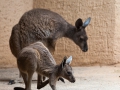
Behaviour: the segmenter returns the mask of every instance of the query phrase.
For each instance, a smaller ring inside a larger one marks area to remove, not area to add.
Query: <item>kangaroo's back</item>
[[[54,35],[56,31],[63,30],[63,28],[66,28],[67,22],[58,14],[49,10],[43,9],[34,9],[32,10],[31,10],[25,13],[21,18],[19,22],[21,29],[22,30],[29,31],[27,32],[32,32],[36,37],[40,39],[53,37],[53,35]]]
[[[51,65],[51,63],[55,65],[56,65],[56,63],[53,57],[50,52],[43,43],[38,41],[39,42],[36,42],[28,46],[28,48],[31,48],[38,52],[40,55],[40,59],[45,61],[42,62],[50,63]]]
[[[44,43],[44,45],[46,45],[49,49],[52,48],[53,50],[55,45],[54,40],[56,40],[63,35],[63,33],[67,26],[67,22],[58,14],[49,10],[43,9],[33,9],[29,11],[23,14],[23,15],[20,19],[18,23],[19,24],[17,24],[13,27],[10,39],[10,47],[11,51],[16,58],[17,56],[19,51],[23,48],[37,41],[40,41]]]
[[[43,75],[45,74],[45,76],[48,76],[48,74],[46,74],[46,71],[49,72],[47,71],[51,72],[53,68],[56,64],[55,60],[54,59],[49,51],[42,43],[43,42],[37,42],[35,43],[30,45],[22,49],[18,56],[17,61],[19,70],[20,69],[22,70],[20,71],[27,72],[25,71],[30,72],[34,71],[38,72],[39,70],[40,74],[44,74]]]

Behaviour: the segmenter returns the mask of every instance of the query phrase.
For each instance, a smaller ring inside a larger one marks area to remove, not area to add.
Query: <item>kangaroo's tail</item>
[[[18,24],[17,24],[13,27],[9,41],[9,45],[12,53],[16,58],[21,49],[20,43],[20,39],[19,34],[20,30],[18,29],[20,29]]]

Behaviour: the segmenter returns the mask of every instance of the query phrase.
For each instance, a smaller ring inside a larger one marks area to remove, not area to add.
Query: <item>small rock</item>
[[[15,81],[13,80],[9,80],[8,85],[10,85],[15,84]]]

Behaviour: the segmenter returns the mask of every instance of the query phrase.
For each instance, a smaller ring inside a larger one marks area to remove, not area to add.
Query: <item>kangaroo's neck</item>
[[[59,69],[59,65],[55,65],[53,69],[52,68],[52,73],[56,74],[57,75]]]
[[[59,67],[61,67],[59,65],[55,65],[53,69],[52,68],[52,73],[50,74],[53,74],[57,79],[60,75],[60,71],[61,72]]]
[[[73,37],[75,33],[75,28],[76,30],[75,26],[74,26],[70,24],[68,24],[67,27],[67,29],[66,29],[64,37],[66,37],[70,39],[73,39]]]

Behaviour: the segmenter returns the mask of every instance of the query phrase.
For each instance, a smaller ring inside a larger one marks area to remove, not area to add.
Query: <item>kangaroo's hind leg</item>
[[[26,83],[26,90],[31,90],[31,86],[32,78],[34,72],[30,72],[29,74],[28,72],[28,79]]]
[[[27,88],[26,85],[27,87],[28,78],[28,74],[26,73],[20,72],[22,77],[23,77],[23,78],[25,85],[25,90]]]
[[[15,87],[14,90],[26,90],[27,86],[28,78],[28,74],[26,73],[20,72],[22,77],[25,84],[25,89],[21,87]]]

